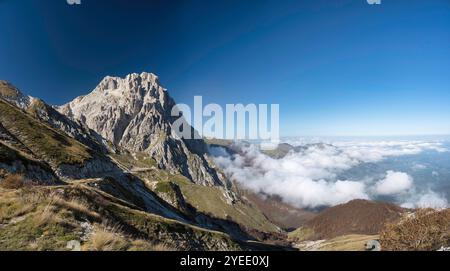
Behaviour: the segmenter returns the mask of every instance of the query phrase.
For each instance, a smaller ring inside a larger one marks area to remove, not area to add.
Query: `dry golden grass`
[[[61,220],[57,214],[63,210],[68,210],[74,213],[89,217],[90,218],[99,219],[100,215],[96,212],[91,210],[88,204],[84,201],[73,198],[66,199],[56,192],[50,192],[30,187],[30,189],[22,189],[17,191],[15,196],[10,198],[17,207],[13,208],[0,208],[0,221],[8,217],[16,217],[22,214],[29,213],[35,209],[36,214],[33,218],[35,223],[38,225],[43,225],[53,221],[57,221]],[[4,214],[3,210],[8,210],[9,214]],[[37,204],[41,207],[36,208]]]
[[[25,200],[27,197],[21,197],[20,190],[12,190],[8,189],[0,188],[0,223],[5,223],[13,219],[24,215],[30,212],[35,209],[35,205]]]
[[[25,190],[21,190],[17,193],[19,193],[19,199],[24,203],[28,204],[32,204],[32,205],[40,203],[50,198],[51,200],[51,196],[46,195],[40,191],[39,190],[27,189]]]
[[[107,222],[97,226],[96,230],[93,233],[91,237],[91,244],[90,249],[97,251],[108,251],[125,250],[128,244],[123,236],[123,234],[119,225],[112,225]]]
[[[146,240],[140,239],[131,239],[124,234],[121,227],[117,224],[113,224],[109,222],[105,222],[102,224],[98,224],[95,230],[92,234],[90,238],[90,243],[86,246],[87,250],[102,251],[122,251],[126,250],[131,251],[175,251],[175,249],[168,245],[163,243],[154,243]]]
[[[45,208],[39,214],[33,217],[34,221],[37,226],[41,226],[46,224],[50,222],[54,219],[55,215],[55,207],[50,204],[49,204],[45,206]]]
[[[54,195],[56,196],[53,197],[53,202],[57,205],[71,210],[89,217],[98,219],[100,216],[97,212],[90,210],[90,209],[89,205],[85,202],[74,198],[70,199],[67,200],[59,196]]]
[[[3,188],[8,189],[17,189],[22,188],[25,184],[25,182],[23,176],[18,174],[11,174],[7,176],[4,179],[0,181],[0,184]]]
[[[438,211],[427,209],[417,210],[415,214],[403,219],[400,223],[387,225],[385,229],[381,232],[380,239],[383,250],[396,251],[425,251],[436,250],[443,246],[450,246],[450,209]]]
[[[55,191],[51,192],[47,190],[31,186],[26,186],[18,190],[15,190],[0,188],[0,223],[5,223],[27,214],[33,213],[33,222],[37,225],[43,225],[48,223],[48,222],[61,220],[57,214],[65,210],[73,213],[79,215],[93,219],[100,219],[100,215],[96,212],[91,210],[88,204],[81,200],[73,198],[66,199],[59,193]],[[16,179],[20,177],[15,176],[12,178]]]

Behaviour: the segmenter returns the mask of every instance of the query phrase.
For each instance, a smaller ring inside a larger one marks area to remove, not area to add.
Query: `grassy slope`
[[[73,184],[59,187],[28,187],[18,190],[8,190],[0,187],[0,250],[66,250],[67,241],[85,239],[82,243],[83,250],[97,250],[101,249],[122,250],[150,250],[161,244],[171,249],[202,249],[215,250],[240,249],[240,245],[229,238],[227,234],[205,230],[155,215],[149,214],[133,208],[133,206],[115,198],[101,191],[79,184]],[[83,228],[82,223],[92,226],[90,234]]]
[[[295,242],[299,242],[303,241],[308,240],[314,236],[314,231],[312,228],[303,226],[293,231],[288,233],[288,238],[293,241]]]
[[[17,138],[33,152],[37,156],[54,166],[65,164],[81,164],[92,157],[90,149],[77,141],[41,122],[0,98],[0,121],[7,130]]]
[[[244,226],[266,232],[274,232],[278,231],[278,228],[270,222],[267,219],[259,210],[252,206],[239,201],[232,205],[227,203],[222,191],[215,187],[209,187],[192,184],[181,183],[180,187],[182,192],[186,199],[186,201],[199,211],[223,219],[230,219]]]
[[[144,171],[134,173],[144,180],[147,180],[147,186],[161,196],[161,193],[167,193],[170,198],[174,192],[169,184],[171,182],[177,184],[180,188],[186,202],[195,208],[200,212],[222,219],[230,219],[237,223],[246,227],[266,232],[274,232],[278,231],[278,227],[273,224],[254,206],[242,202],[238,202],[232,205],[228,204],[221,188],[217,187],[208,187],[192,183],[186,177],[179,175],[174,175],[162,170],[157,169],[153,160],[148,158],[144,155],[138,154],[133,157],[129,154],[124,153],[120,155],[114,155],[113,158],[126,168],[130,169],[135,168],[148,169]]]
[[[35,159],[29,155],[19,150],[14,149],[0,142],[0,163],[5,163],[3,164],[11,165],[11,163],[15,161],[19,161],[26,167],[30,166],[33,167],[42,169],[42,170],[47,172],[50,174],[54,174],[51,172],[53,172],[51,168],[46,164],[42,162]],[[1,177],[1,173],[0,171],[0,175]]]

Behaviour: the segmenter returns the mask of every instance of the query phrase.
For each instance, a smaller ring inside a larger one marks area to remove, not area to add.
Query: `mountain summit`
[[[92,92],[87,95],[78,97],[63,106],[57,107],[58,111],[73,120],[81,123],[111,142],[118,148],[134,152],[144,152],[149,154],[156,162],[159,168],[167,170],[172,173],[182,174],[197,184],[208,185],[224,185],[224,179],[214,168],[207,155],[207,147],[203,140],[185,140],[173,136],[172,129],[172,124],[175,118],[171,116],[171,111],[175,103],[166,90],[160,84],[156,75],[146,72],[139,74],[135,73],[127,75],[125,78],[106,76]]]

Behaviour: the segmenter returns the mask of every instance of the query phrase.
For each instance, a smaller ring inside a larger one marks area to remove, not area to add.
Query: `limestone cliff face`
[[[187,177],[197,184],[208,185],[224,185],[224,179],[215,169],[213,164],[208,158],[206,144],[201,140],[184,140],[173,134],[172,127],[175,118],[171,116],[171,111],[175,103],[168,93],[160,84],[156,75],[149,73],[138,74],[134,73],[123,78],[115,77],[105,77],[91,93],[85,96],[81,96],[66,104],[56,108],[61,113],[73,120],[91,129],[120,148],[136,152],[145,152],[155,159],[159,168],[164,169],[172,173],[179,173]]]

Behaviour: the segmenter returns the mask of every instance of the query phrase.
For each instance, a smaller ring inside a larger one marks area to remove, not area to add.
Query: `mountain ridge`
[[[117,147],[136,152],[146,152],[157,161],[158,167],[176,174],[180,173],[196,183],[204,185],[212,185],[227,186],[226,180],[214,167],[207,155],[206,143],[201,139],[190,139],[186,140],[175,136],[172,129],[172,123],[176,118],[171,115],[171,110],[176,104],[165,89],[160,85],[158,77],[151,73],[144,72],[140,74],[134,73],[121,78],[109,76],[105,77],[93,91],[88,94],[76,98],[72,101],[55,108],[62,114],[88,127],[109,141]]]
[[[258,240],[259,236],[268,237],[259,231],[277,232],[278,228],[272,224],[257,210],[238,197],[231,187],[221,182],[195,182],[190,175],[178,170],[170,170],[158,163],[156,156],[151,157],[151,152],[140,152],[127,149],[123,146],[116,146],[78,119],[68,117],[39,99],[23,95],[20,91],[9,83],[5,83],[0,94],[0,184],[7,183],[7,179],[22,179],[33,186],[32,190],[40,191],[56,185],[65,191],[82,185],[88,189],[98,189],[103,193],[132,205],[144,212],[208,230],[219,231],[227,234],[243,246],[247,240]],[[202,140],[190,143],[166,133],[159,144],[163,152],[183,152],[185,156],[181,156],[182,161],[191,171],[198,170],[194,162],[203,163],[208,160],[206,144]],[[211,162],[211,167],[202,170],[220,174]],[[157,127],[166,126],[170,132],[170,119]],[[29,103],[19,103],[22,97],[29,97]],[[162,111],[157,117],[165,118],[167,111]],[[205,194],[204,202],[197,200],[201,194]],[[211,209],[212,204],[219,206]],[[196,149],[196,144],[200,144],[200,148]],[[199,173],[196,178],[203,178]],[[20,174],[19,178],[13,176]],[[108,78],[102,81],[107,82]]]

